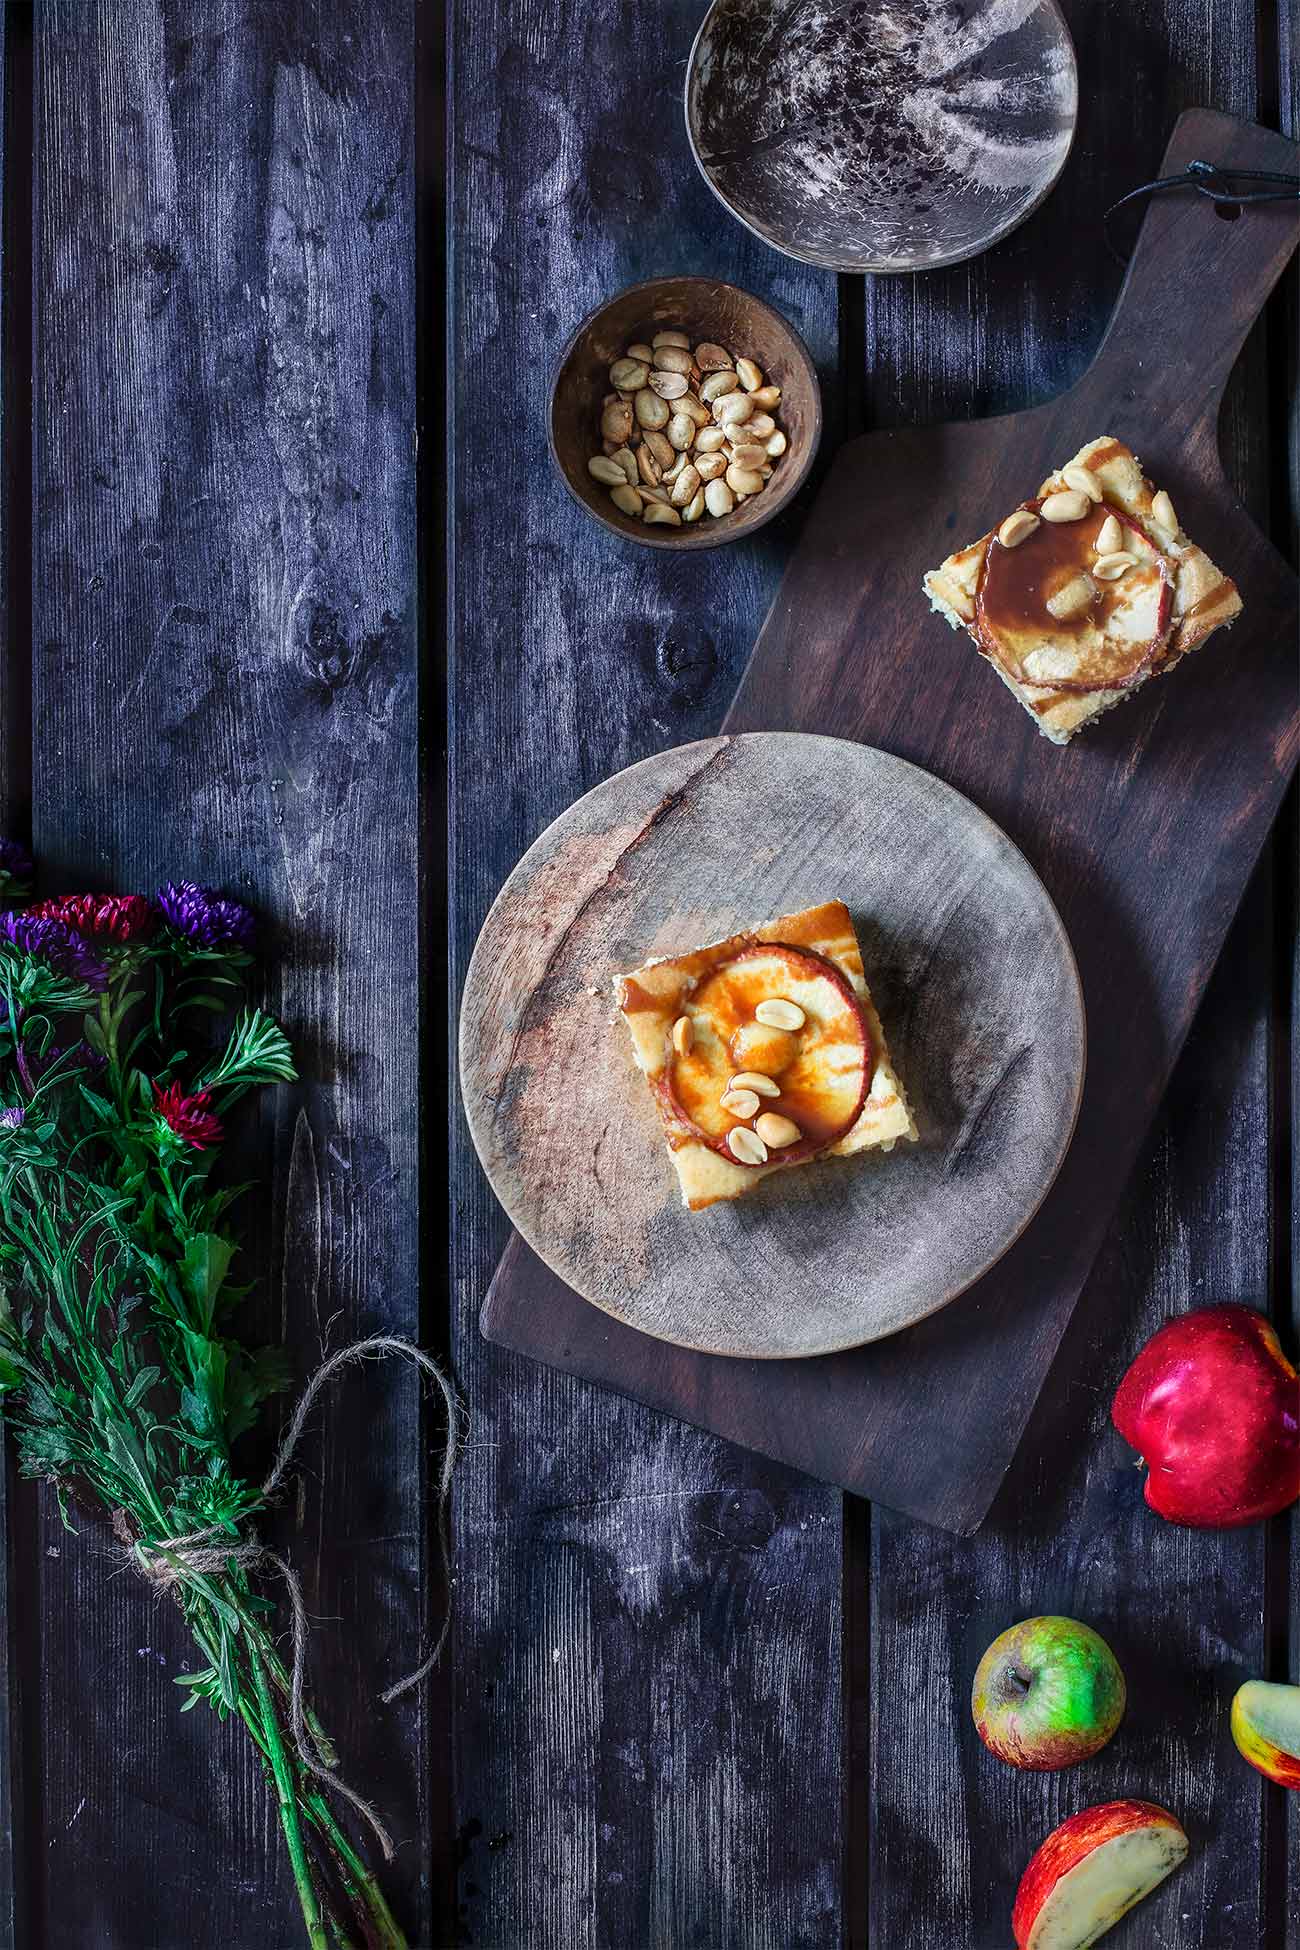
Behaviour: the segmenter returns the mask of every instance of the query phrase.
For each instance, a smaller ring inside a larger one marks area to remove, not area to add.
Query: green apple
[[[972,1712],[979,1736],[993,1754],[1022,1769],[1045,1771],[1071,1766],[1096,1754],[1114,1735],[1125,1709],[1125,1683],[1119,1666],[1107,1643],[1088,1625],[1059,1615],[1033,1617],[1005,1631],[991,1644],[978,1665],[972,1689]]]

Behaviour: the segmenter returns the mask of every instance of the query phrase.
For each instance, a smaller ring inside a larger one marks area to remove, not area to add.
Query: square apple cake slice
[[[1236,587],[1181,530],[1168,492],[1155,490],[1132,452],[1116,438],[1104,435],[1085,446],[992,531],[950,556],[922,580],[932,606],[955,628],[963,628],[1050,741],[1064,745],[1081,728],[1155,676],[1164,675],[1219,626],[1232,622],[1242,607]]]
[[[614,981],[617,1004],[658,1110],[685,1204],[691,1211],[741,1196],[772,1172],[828,1156],[842,1157],[868,1149],[890,1150],[898,1139],[918,1135],[866,982],[854,924],[843,902],[833,900],[678,956],[653,960]]]

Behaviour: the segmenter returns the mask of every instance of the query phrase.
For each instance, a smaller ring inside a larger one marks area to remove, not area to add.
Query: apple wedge
[[[1289,1789],[1300,1790],[1300,1686],[1251,1680],[1240,1687],[1231,1704],[1231,1735],[1243,1757],[1263,1775]]]
[[[1175,1817],[1155,1804],[1134,1800],[1122,1800],[1091,1807],[1068,1819],[1043,1842],[1024,1872],[1013,1910],[1012,1928],[1018,1950],[1086,1950],[1161,1882],[1186,1858],[1188,1839]]]

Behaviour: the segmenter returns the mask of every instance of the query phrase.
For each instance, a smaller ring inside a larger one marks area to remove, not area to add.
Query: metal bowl
[[[783,0],[714,0],[697,34],[688,66],[685,100],[687,131],[699,169],[724,206],[762,240],[789,256],[828,269],[852,273],[912,271],[952,264],[979,254],[1020,224],[1050,192],[1068,157],[1077,115],[1077,72],[1072,42],[1055,0],[808,0],[793,9]]]

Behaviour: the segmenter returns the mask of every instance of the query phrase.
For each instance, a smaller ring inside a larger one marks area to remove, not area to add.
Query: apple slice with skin
[[[1231,1731],[1237,1748],[1250,1765],[1270,1779],[1287,1788],[1300,1791],[1300,1686],[1255,1680],[1244,1683],[1233,1698],[1231,1713]]]
[[[858,997],[841,969],[815,951],[782,943],[758,942],[726,960],[703,976],[687,1004],[693,1028],[690,1050],[683,1054],[671,1049],[657,1088],[662,1091],[676,1127],[740,1165],[726,1142],[737,1121],[720,1108],[730,1076],[740,1070],[768,1068],[744,1053],[759,1002],[777,997],[795,1001],[805,1012],[806,1028],[794,1033],[767,1030],[762,1033],[782,1050],[770,1071],[781,1095],[762,1099],[760,1109],[790,1116],[806,1135],[769,1156],[768,1164],[790,1165],[805,1160],[843,1137],[856,1123],[869,1089],[874,1056],[869,1028]]]
[[[1013,1911],[1012,1928],[1018,1950],[1086,1950],[1186,1859],[1188,1839],[1174,1815],[1154,1804],[1132,1799],[1092,1806],[1067,1820],[1044,1841],[1024,1871]]]

